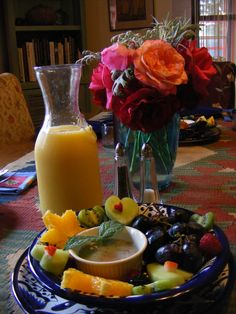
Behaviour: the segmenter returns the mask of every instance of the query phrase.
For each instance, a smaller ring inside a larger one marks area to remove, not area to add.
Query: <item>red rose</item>
[[[192,70],[193,66],[193,57],[192,53],[189,48],[189,40],[185,39],[183,39],[176,48],[177,51],[184,57],[185,63],[185,70],[188,76],[189,76]]]
[[[212,77],[216,74],[216,70],[213,65],[212,58],[208,51],[205,47],[200,48],[196,48],[196,40],[190,41],[183,40],[177,48],[178,52],[185,58],[185,69],[189,77],[189,80],[192,85],[194,90],[203,96],[207,96],[208,94],[207,87],[209,84]]]
[[[179,109],[180,105],[178,100],[175,95],[162,96],[157,90],[153,88],[141,88],[129,96],[125,100],[114,96],[112,100],[113,104],[113,110],[115,114],[120,120],[124,125],[133,130],[140,130],[144,132],[152,132],[157,130],[161,128],[167,124],[172,116]]]

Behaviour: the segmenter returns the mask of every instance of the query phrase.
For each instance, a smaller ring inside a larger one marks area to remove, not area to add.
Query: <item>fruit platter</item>
[[[61,216],[48,212],[44,214],[43,219],[45,227],[34,240],[22,259],[18,264],[18,270],[13,275],[13,291],[18,302],[22,304],[19,286],[20,267],[24,264],[27,280],[34,280],[42,289],[60,300],[63,305],[67,303],[73,314],[74,306],[87,313],[126,313],[127,309],[131,314],[145,309],[145,313],[161,313],[164,305],[165,314],[173,307],[200,296],[204,299],[216,288],[217,293],[210,302],[211,306],[219,297],[219,290],[223,294],[228,286],[230,253],[228,241],[224,233],[217,225],[214,220],[214,214],[211,212],[201,215],[179,207],[160,204],[139,204],[127,197],[120,200],[117,196],[113,195],[108,198],[103,206],[95,206],[89,209],[82,209],[78,214],[69,209]],[[114,267],[114,262],[125,266],[126,273],[119,273],[104,277],[94,272],[94,266],[89,268],[87,273],[82,270],[73,253],[86,260],[91,255],[109,242],[115,248],[114,252],[121,250],[123,243],[115,244],[111,242],[121,233],[124,228],[134,230],[134,242],[136,248],[138,242],[145,241],[136,252],[130,252],[130,256],[108,257],[106,263],[104,250],[102,256],[91,258],[90,264],[95,263],[95,267],[105,262],[105,268]],[[137,255],[141,255],[141,262],[129,265],[125,263]],[[224,289],[219,289],[220,276],[224,277]],[[135,240],[139,232],[145,239]],[[97,228],[96,234],[89,232]],[[29,301],[25,307],[33,306]],[[185,313],[182,307],[181,311],[176,313]],[[86,254],[82,253],[86,247]],[[149,310],[144,308],[148,305]],[[204,290],[204,296],[201,295]]]
[[[205,116],[189,115],[191,116],[182,117],[180,121],[180,125],[179,144],[182,146],[193,145],[206,144],[218,140],[221,132],[219,128],[217,127],[216,122],[213,116],[211,116],[207,118]]]

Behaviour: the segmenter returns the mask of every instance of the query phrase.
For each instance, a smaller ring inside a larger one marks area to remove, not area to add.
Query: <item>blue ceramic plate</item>
[[[176,288],[146,295],[142,295],[123,297],[106,297],[80,293],[71,292],[60,288],[60,278],[53,276],[42,270],[37,261],[32,257],[30,253],[33,247],[37,242],[44,230],[36,237],[29,249],[28,258],[29,268],[36,279],[47,289],[61,297],[66,299],[85,304],[100,306],[123,307],[123,306],[130,307],[138,304],[141,305],[150,304],[154,302],[165,301],[175,298],[180,298],[187,294],[195,293],[204,287],[205,287],[214,281],[222,271],[227,263],[230,253],[228,241],[223,231],[218,226],[214,226],[214,231],[217,237],[220,241],[224,249],[220,254],[209,261],[203,266],[199,272],[194,275],[191,279],[184,284]],[[140,211],[145,215],[155,217],[158,208],[164,215],[168,215],[170,212],[179,208],[174,206],[166,205],[160,205],[156,204],[155,206],[146,206],[144,205],[140,206]],[[192,212],[185,209],[191,216]]]
[[[235,264],[231,255],[228,262],[219,276],[208,285],[197,292],[186,296],[180,299],[169,300],[155,303],[153,306],[149,305],[145,307],[138,305],[128,309],[124,308],[104,308],[90,305],[86,305],[58,296],[52,291],[45,288],[32,274],[27,262],[26,258],[28,251],[27,249],[19,259],[12,274],[11,282],[12,292],[17,303],[25,313],[36,314],[36,313],[45,314],[72,314],[76,313],[87,314],[140,314],[174,314],[206,314],[213,314],[221,312],[225,313],[225,303],[232,290],[235,280]]]

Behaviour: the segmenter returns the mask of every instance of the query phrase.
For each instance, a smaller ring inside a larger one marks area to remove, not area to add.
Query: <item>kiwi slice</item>
[[[81,224],[82,225],[86,227],[94,227],[100,225],[103,220],[105,214],[104,209],[100,206],[94,206],[93,208],[89,209],[81,209],[78,215],[78,219]]]

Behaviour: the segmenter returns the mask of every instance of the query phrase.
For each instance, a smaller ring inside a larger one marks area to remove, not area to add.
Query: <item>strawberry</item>
[[[56,247],[52,245],[47,245],[49,246],[45,246],[44,248],[48,255],[50,256],[54,256],[55,253],[57,248]]]
[[[219,254],[222,250],[222,246],[220,242],[217,237],[212,234],[213,233],[207,232],[209,233],[206,233],[201,237],[199,246],[204,255],[210,258],[211,257],[213,257]]]
[[[121,202],[118,203],[114,205],[114,209],[120,212],[124,211],[123,210],[123,206]]]
[[[171,272],[175,272],[178,267],[178,264],[172,261],[167,261],[169,260],[165,261],[164,265],[164,269],[167,271]]]

